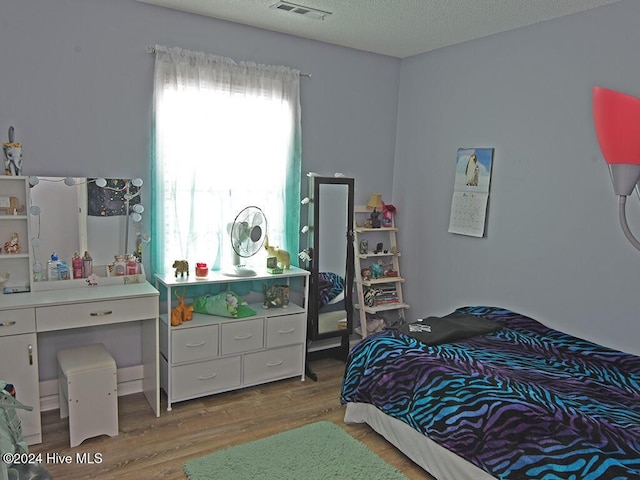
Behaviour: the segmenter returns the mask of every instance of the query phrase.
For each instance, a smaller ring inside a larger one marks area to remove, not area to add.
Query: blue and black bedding
[[[509,310],[492,307],[464,307],[453,313],[460,315],[472,315],[495,322],[502,328],[449,343],[428,345],[404,333],[388,330],[368,337],[354,347],[349,356],[341,393],[341,403],[356,402],[372,404],[384,413],[404,422],[439,444],[499,479],[640,479],[640,357],[610,349],[549,328],[532,319]]]

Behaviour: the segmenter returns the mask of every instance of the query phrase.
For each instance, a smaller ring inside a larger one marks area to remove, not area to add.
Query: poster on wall
[[[106,179],[106,186],[102,187],[98,186],[96,179],[90,178],[87,180],[88,216],[121,216],[128,215],[126,204],[126,194],[130,196],[129,203],[130,206],[140,203],[139,188],[131,184],[130,180],[126,179]]]
[[[485,235],[486,223],[494,148],[461,148],[457,150],[455,179],[450,218],[449,229],[450,233],[480,237]]]

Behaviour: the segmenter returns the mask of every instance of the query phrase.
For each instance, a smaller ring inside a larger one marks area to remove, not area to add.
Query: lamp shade
[[[629,196],[640,179],[640,99],[618,92],[600,87],[594,87],[593,92],[593,108],[594,124],[597,137],[605,161],[609,164],[615,193],[620,196]]]
[[[370,209],[376,209],[379,211],[383,210],[382,209],[382,195],[379,193],[373,193],[370,197],[370,198],[367,204],[367,208]]]
[[[600,147],[605,160],[609,164],[640,164],[640,99],[626,94],[596,86],[593,90],[593,113],[595,130]]]

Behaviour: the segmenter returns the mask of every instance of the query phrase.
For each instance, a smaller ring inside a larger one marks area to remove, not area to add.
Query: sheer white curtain
[[[206,262],[210,268],[223,268],[231,262],[231,246],[227,226],[244,207],[257,206],[263,210],[268,222],[269,243],[289,250],[293,260],[298,249],[300,182],[300,122],[299,71],[282,66],[270,66],[251,63],[237,63],[227,58],[175,48],[156,46],[154,97],[154,155],[152,167],[153,189],[152,270],[157,273],[169,272],[174,259],[187,259],[192,266],[197,262]],[[264,262],[263,251],[244,263]]]

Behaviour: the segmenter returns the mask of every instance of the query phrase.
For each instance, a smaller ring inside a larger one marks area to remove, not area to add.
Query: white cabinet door
[[[33,407],[33,411],[17,410],[22,423],[24,439],[30,444],[41,443],[42,439],[41,434],[40,404],[39,391],[37,346],[35,333],[27,333],[18,335],[0,336],[0,378],[6,382],[14,385],[17,393],[16,398],[22,403]]]

